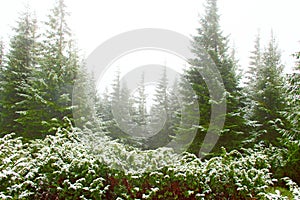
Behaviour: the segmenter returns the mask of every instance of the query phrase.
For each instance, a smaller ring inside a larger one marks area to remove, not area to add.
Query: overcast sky
[[[169,29],[183,34],[187,36],[194,35],[195,30],[198,26],[199,15],[203,15],[203,6],[204,0],[190,0],[186,1],[180,0],[109,0],[105,1],[93,0],[83,0],[79,1],[65,0],[71,15],[69,22],[79,46],[83,53],[87,56],[100,44],[113,36],[121,33],[127,31],[140,28],[160,28]],[[237,57],[240,61],[240,65],[244,67],[248,65],[249,61],[249,53],[253,48],[253,42],[258,30],[260,30],[264,46],[266,44],[272,28],[279,42],[279,46],[282,51],[282,61],[289,69],[294,63],[294,59],[290,54],[300,50],[300,29],[299,22],[300,16],[299,12],[300,4],[300,0],[219,0],[219,12],[221,15],[221,26],[225,35],[230,35],[231,44],[234,45],[237,52]],[[39,20],[44,20],[46,15],[53,4],[54,0],[10,0],[6,1],[2,0],[0,16],[0,37],[7,38],[10,33],[10,26],[14,25],[20,11],[24,8],[24,2],[28,2],[36,12]]]

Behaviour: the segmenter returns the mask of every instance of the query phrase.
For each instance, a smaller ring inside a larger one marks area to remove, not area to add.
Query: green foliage
[[[142,73],[139,84],[138,85],[137,92],[137,96],[134,100],[137,108],[136,108],[133,116],[133,120],[136,124],[138,126],[145,127],[147,123],[147,117],[146,102],[145,83],[145,75],[146,74]]]
[[[152,127],[154,127],[152,131],[156,132],[159,127],[158,133],[148,139],[146,143],[151,148],[156,148],[164,146],[168,144],[175,135],[175,130],[179,127],[180,123],[181,107],[179,100],[180,95],[178,89],[178,85],[177,80],[174,80],[173,84],[169,83],[167,72],[167,67],[164,67],[162,71],[161,77],[157,84],[153,101],[155,101],[151,107],[150,116],[150,122]]]
[[[201,145],[210,145],[208,144],[202,144],[206,132],[210,122],[211,106],[214,101],[219,102],[222,98],[226,97],[227,110],[225,124],[223,131],[218,131],[214,134],[221,135],[215,151],[219,151],[221,146],[225,146],[230,149],[238,147],[245,136],[242,134],[244,129],[247,127],[241,108],[243,104],[241,97],[241,90],[238,85],[238,78],[236,74],[236,62],[228,52],[228,38],[223,36],[219,22],[219,16],[216,0],[207,0],[205,7],[205,15],[200,18],[200,27],[198,30],[198,35],[193,37],[192,50],[196,58],[189,61],[192,67],[185,72],[185,77],[192,86],[196,93],[199,104],[200,116],[199,125],[205,129],[199,131],[190,149],[190,151],[197,154]],[[218,71],[221,75],[222,80],[216,80],[221,82],[217,84],[224,85],[226,94],[218,99],[213,99],[207,86],[207,83],[214,80],[216,76],[211,67],[212,62],[214,63]],[[209,60],[203,51],[205,51],[210,56]]]
[[[17,26],[13,29],[15,33],[10,41],[10,48],[6,56],[6,62],[1,63],[1,96],[0,100],[1,110],[0,118],[1,134],[5,134],[13,132],[26,138],[41,138],[48,134],[54,134],[58,128],[67,125],[62,119],[66,116],[72,119],[72,92],[75,78],[79,69],[79,65],[77,52],[70,37],[71,35],[65,19],[67,14],[63,0],[59,0],[49,16],[49,21],[45,23],[46,29],[44,34],[38,35],[37,22],[28,9],[22,14],[17,22]],[[3,51],[1,51],[1,61],[3,58]]]
[[[162,154],[157,150],[150,150],[141,152],[137,149],[127,147],[120,143],[115,142],[98,132],[98,138],[103,147],[99,146],[89,147],[90,143],[84,142],[89,134],[94,140],[96,135],[88,129],[81,131],[75,129],[71,131],[60,129],[55,136],[48,136],[42,140],[35,140],[29,143],[23,143],[20,138],[12,138],[11,133],[0,139],[0,158],[1,162],[0,169],[0,196],[4,199],[75,199],[79,198],[88,199],[192,199],[260,199],[272,196],[273,190],[269,189],[277,182],[272,177],[271,171],[273,158],[280,160],[280,156],[276,155],[276,149],[271,150],[260,145],[253,149],[246,149],[242,152],[235,151],[227,152],[223,149],[222,155],[208,160],[202,161],[192,154],[185,153],[176,159],[173,153],[166,151]],[[295,197],[299,196],[299,188],[291,179],[285,178],[291,192],[281,189],[286,193]],[[120,166],[128,167],[129,162],[131,166],[127,169],[119,170],[113,166]],[[131,159],[124,159],[124,163],[120,163],[121,157],[130,155]],[[157,162],[167,161],[164,165],[157,166]],[[283,198],[285,194],[276,196]],[[145,160],[143,165],[138,164]],[[146,160],[150,158],[152,162]]]
[[[42,47],[41,52],[41,57],[39,61],[40,66],[36,81],[36,85],[38,85],[38,90],[37,94],[41,100],[37,102],[43,111],[48,111],[41,116],[35,116],[36,120],[38,121],[42,120],[40,127],[40,132],[44,134],[55,133],[57,128],[64,125],[60,123],[64,117],[68,117],[72,120],[72,92],[74,84],[79,68],[78,56],[72,40],[70,31],[66,21],[68,14],[66,11],[66,7],[63,0],[57,0],[55,5],[48,17],[48,21],[45,22],[46,29],[43,35]]]
[[[4,44],[2,40],[0,38],[0,80],[2,80],[3,80],[4,63],[5,62],[4,57],[5,57],[4,54]],[[3,105],[3,103],[1,99],[1,96],[0,98],[0,114],[1,112],[2,114],[3,107],[2,103]],[[0,81],[0,93],[4,92],[3,91],[3,89],[2,82]],[[3,122],[2,123],[3,119],[1,113],[0,115],[0,124],[4,123]]]
[[[120,125],[124,128],[125,126],[127,130],[133,129],[131,128],[135,126],[132,120],[123,118],[129,118],[133,111],[132,102],[130,91],[125,83],[121,84],[120,76],[121,72],[119,67],[115,72],[115,76],[110,86],[111,88],[111,92],[107,87],[103,94],[99,95],[96,105],[96,118],[100,119],[105,124],[108,131],[109,136],[115,138],[120,138],[124,139],[128,137],[128,136],[125,132],[121,130]]]
[[[27,91],[31,86],[31,80],[35,71],[37,56],[37,45],[36,20],[28,10],[22,13],[17,23],[17,27],[13,28],[14,34],[10,41],[10,50],[6,57],[6,62],[1,64],[1,94],[0,103],[2,106],[0,116],[1,114],[1,132],[4,134],[14,132],[20,134],[26,131],[26,125],[19,119],[28,113],[26,113],[26,107]],[[1,60],[4,59],[3,48],[1,51]]]
[[[103,122],[101,118],[97,116],[97,103],[99,99],[96,94],[97,94],[96,90],[95,81],[92,75],[88,73],[86,68],[84,64],[83,64],[78,71],[75,83],[74,84],[72,98],[72,107],[73,119],[76,127],[82,128],[86,126],[90,128],[99,128],[100,124]]]
[[[255,101],[255,97],[257,88],[258,74],[262,67],[262,55],[260,34],[258,33],[255,40],[254,45],[254,49],[255,50],[251,51],[250,60],[249,66],[245,76],[245,85],[243,89],[245,97],[246,97],[246,103],[245,110],[246,108],[246,113],[245,117],[250,120],[251,119],[252,119],[254,115],[253,110],[254,112]]]
[[[170,128],[171,124],[170,113],[169,95],[167,90],[168,88],[168,84],[167,69],[168,68],[164,67],[161,77],[156,87],[154,100],[154,104],[151,108],[150,115],[151,123],[155,127],[159,126],[162,121],[164,121],[163,127],[161,127],[161,129],[157,134],[152,137],[148,139],[147,143],[149,143],[152,148],[155,148],[166,145],[170,140],[170,135],[172,134],[172,130]]]
[[[283,126],[283,123],[285,123],[284,118],[281,113],[285,108],[283,96],[283,80],[282,75],[283,67],[280,60],[281,55],[280,55],[276,41],[272,33],[270,41],[268,45],[263,52],[261,52],[259,39],[259,35],[255,44],[255,50],[253,53],[250,72],[253,72],[248,86],[249,88],[249,98],[251,99],[250,112],[250,118],[256,121],[259,125],[256,130],[258,134],[257,141],[264,140],[278,145],[278,140],[277,138],[281,136],[277,130],[276,131],[276,126]]]
[[[78,144],[78,139],[72,132],[68,132],[64,130],[59,130],[56,136],[49,136],[42,140],[38,140],[28,144],[23,144],[19,138],[15,139],[10,139],[11,135],[8,135],[1,139],[1,159],[3,163],[1,166],[1,196],[5,194],[7,198],[57,198],[64,198],[71,199],[71,197],[79,198],[82,195],[86,194],[86,186],[90,191],[87,197],[96,199],[100,197],[99,188],[104,188],[105,174],[107,170],[99,160],[94,160],[87,154],[82,145]]]
[[[250,74],[246,91],[247,104],[245,108],[239,85],[239,78],[236,74],[237,61],[228,51],[228,38],[223,36],[219,22],[217,0],[207,0],[205,14],[201,18],[197,36],[193,38],[193,52],[197,58],[188,60],[192,67],[186,71],[180,82],[174,84],[172,90],[167,91],[168,82],[165,70],[156,90],[156,103],[153,108],[153,120],[159,120],[162,110],[166,112],[166,124],[159,134],[145,142],[157,143],[151,147],[163,146],[172,139],[177,142],[186,144],[187,136],[197,128],[197,135],[188,150],[194,154],[187,153],[177,154],[170,148],[158,148],[154,150],[142,150],[131,145],[120,142],[125,135],[116,124],[111,108],[127,113],[132,119],[124,122],[128,127],[148,131],[149,118],[146,108],[146,99],[144,77],[142,76],[136,96],[132,97],[128,88],[120,83],[119,71],[112,86],[113,92],[98,99],[93,79],[84,68],[79,67],[79,56],[66,21],[68,14],[63,0],[57,0],[45,24],[46,29],[41,36],[37,33],[37,22],[28,11],[21,15],[10,41],[10,47],[5,55],[2,41],[0,43],[0,121],[1,133],[4,137],[0,137],[0,199],[7,199],[300,199],[299,177],[300,151],[299,117],[300,99],[299,62],[294,72],[284,80],[281,75],[283,70],[277,45],[273,36],[265,50],[261,52],[259,35],[255,42],[255,48],[251,55]],[[202,160],[197,157],[200,147],[212,145],[202,143],[210,123],[211,107],[225,101],[227,105],[226,121],[223,130],[213,126],[214,134],[221,136],[214,150],[215,156]],[[207,83],[213,84],[213,90],[224,83],[225,93],[217,97],[210,94]],[[215,81],[215,75],[212,71],[211,63],[215,64],[223,80]],[[251,148],[241,148],[234,150],[242,143],[251,143]],[[249,141],[244,141],[245,135],[253,134]],[[75,87],[80,94],[71,97]],[[122,136],[120,140],[113,140],[110,136]],[[73,128],[73,122],[82,129]],[[255,144],[260,139],[268,141]],[[278,136],[282,146],[278,147]],[[299,59],[300,52],[294,55]],[[200,111],[200,117],[194,114]],[[248,112],[245,117],[243,109]],[[189,88],[193,88],[196,95]]]
[[[293,199],[293,195],[292,192],[284,188],[280,187],[271,187],[267,189],[267,190],[269,194],[267,195],[266,196],[272,199]]]
[[[300,117],[300,83],[299,64],[299,60],[295,68],[293,73],[287,76],[285,83],[284,90],[284,100],[286,103],[286,108],[280,113],[285,117],[286,125],[283,127],[278,127],[279,131],[283,135],[281,139],[281,144],[287,148],[288,150],[286,157],[287,163],[285,169],[282,169],[282,173],[296,181],[299,185],[300,181],[300,172],[299,168],[300,160],[300,125],[299,121]]]

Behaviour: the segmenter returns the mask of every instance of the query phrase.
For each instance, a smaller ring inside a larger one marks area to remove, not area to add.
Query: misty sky
[[[203,13],[203,6],[204,0],[190,0],[186,1],[180,0],[153,0],[149,1],[141,0],[113,0],[107,1],[91,0],[79,1],[65,0],[71,15],[69,22],[82,53],[87,56],[100,44],[111,37],[126,31],[141,28],[161,28],[168,29],[190,36],[195,34],[199,18]],[[230,35],[230,44],[234,45],[241,66],[247,67],[249,60],[249,53],[253,48],[253,42],[259,29],[261,34],[263,45],[266,44],[272,28],[279,42],[279,46],[282,51],[282,61],[289,68],[294,65],[294,59],[290,55],[295,52],[300,50],[299,42],[300,38],[299,16],[300,0],[295,0],[219,0],[219,12],[221,15],[221,25],[225,35]],[[6,40],[10,33],[10,26],[14,25],[20,11],[24,8],[24,2],[28,2],[36,12],[39,20],[45,20],[45,16],[53,5],[54,0],[13,0],[5,1],[3,0],[1,4],[0,21],[0,36]]]

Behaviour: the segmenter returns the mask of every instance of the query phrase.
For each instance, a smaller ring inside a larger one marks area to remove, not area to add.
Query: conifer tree
[[[177,89],[173,90],[174,91],[179,104],[177,108],[177,117],[176,121],[180,122],[178,124],[174,124],[175,128],[175,134],[174,141],[180,145],[184,145],[183,148],[187,149],[192,152],[198,155],[198,152],[200,148],[200,144],[199,143],[201,139],[203,140],[203,138],[199,138],[201,136],[200,131],[204,131],[204,126],[202,116],[199,116],[204,106],[201,107],[198,103],[199,101],[198,95],[196,93],[194,88],[193,88],[189,78],[187,75],[188,71],[186,71],[184,75],[180,79]],[[196,136],[195,133],[199,133]]]
[[[247,76],[246,76],[249,87],[251,87],[250,90],[253,90],[255,87],[256,80],[258,75],[258,71],[260,70],[262,63],[262,56],[260,40],[260,34],[258,33],[255,40],[254,45],[254,50],[250,53],[252,54],[250,57],[250,64],[249,69],[247,72]]]
[[[100,125],[101,119],[97,118],[96,111],[96,104],[98,100],[96,89],[94,82],[93,76],[87,72],[87,70],[83,64],[79,69],[78,73],[74,87],[73,92],[72,102],[73,104],[73,117],[75,121],[75,125],[78,127],[82,128],[83,127],[87,127],[91,129],[96,128]]]
[[[168,134],[171,135],[173,137],[175,134],[176,130],[179,126],[181,119],[181,108],[180,99],[179,86],[178,79],[176,78],[173,83],[169,91],[169,109],[170,125],[169,129],[172,131]]]
[[[130,91],[127,86],[126,82],[121,83],[120,76],[121,72],[119,67],[115,72],[115,76],[112,82],[111,87],[111,91],[109,91],[107,87],[104,92],[99,99],[97,105],[97,115],[102,121],[108,129],[108,133],[111,137],[116,138],[123,138],[128,136],[127,131],[131,129],[133,125],[130,116],[132,113],[132,101],[130,95]]]
[[[50,133],[54,133],[58,127],[69,126],[69,123],[65,123],[63,119],[67,117],[72,120],[72,91],[79,67],[78,55],[73,41],[71,38],[71,34],[66,19],[68,15],[64,1],[65,0],[57,0],[55,5],[48,17],[48,21],[45,22],[46,30],[43,35],[42,48],[40,63],[40,70],[38,76],[42,78],[36,81],[39,86],[40,104],[41,109],[45,113],[40,118],[42,126],[41,132],[45,134]]]
[[[262,56],[260,40],[260,34],[258,33],[255,40],[254,45],[254,49],[251,53],[250,60],[250,65],[248,70],[246,73],[246,78],[244,90],[246,94],[247,102],[246,108],[247,112],[246,117],[249,119],[253,118],[253,108],[255,104],[254,99],[254,97],[257,85],[258,74],[261,69],[262,65]]]
[[[130,110],[132,105],[131,106],[132,102],[131,97],[131,92],[129,88],[128,87],[126,82],[125,81],[122,85],[120,93],[120,100],[122,107],[120,109],[124,112],[129,113]]]
[[[294,54],[297,60],[296,66],[294,68],[293,72],[286,77],[284,88],[284,100],[286,104],[284,111],[282,112],[285,119],[285,126],[280,128],[281,132],[283,136],[282,137],[281,144],[288,149],[287,160],[284,169],[285,175],[291,178],[298,183],[300,183],[300,171],[299,167],[300,163],[300,144],[299,146],[300,138],[300,59],[299,61],[300,56],[300,52]]]
[[[298,140],[300,140],[300,52],[297,53],[293,55],[297,58],[297,62],[292,74],[288,75],[287,79],[285,82],[286,84],[284,88],[284,93],[286,105],[284,115],[287,120],[288,120],[289,124],[288,131],[284,134],[287,136],[291,139]]]
[[[112,104],[115,104],[116,107],[119,101],[120,101],[121,91],[120,74],[121,73],[120,70],[119,66],[115,74],[115,80],[114,78],[113,82],[111,86],[112,87],[111,98]]]
[[[145,126],[147,122],[147,118],[146,101],[145,85],[144,78],[144,73],[142,73],[140,81],[138,85],[137,92],[137,94],[135,98],[135,103],[136,109],[135,114],[133,117],[134,122],[137,123],[138,126]]]
[[[235,60],[233,60],[228,51],[228,38],[223,36],[219,22],[219,17],[217,5],[217,0],[207,0],[205,7],[205,15],[200,20],[200,27],[198,30],[198,35],[193,37],[192,45],[192,51],[196,57],[195,59],[191,59],[189,63],[193,66],[185,72],[185,77],[191,84],[197,95],[199,104],[200,116],[199,124],[203,127],[202,131],[199,129],[198,133],[190,149],[190,151],[198,154],[199,149],[205,136],[209,123],[211,112],[211,103],[213,103],[206,85],[206,82],[214,79],[214,75],[210,71],[210,62],[208,58],[203,57],[203,49],[207,52],[211,59],[215,64],[221,76],[226,92],[227,111],[226,116],[225,126],[222,132],[217,134],[221,134],[221,136],[215,150],[218,151],[219,147],[223,145],[227,148],[233,148],[238,146],[242,139],[241,133],[245,128],[245,121],[243,118],[241,95],[241,90],[238,85],[239,81],[236,74],[236,66]],[[205,77],[201,77],[201,72],[207,76]]]
[[[119,126],[121,126],[124,131],[128,134],[128,130],[129,132],[133,127],[133,123],[131,119],[130,113],[132,109],[132,103],[131,92],[129,88],[128,87],[126,82],[123,82],[121,85],[120,96],[118,110],[118,116],[115,117],[119,117],[118,122],[119,122]]]
[[[96,113],[97,117],[102,119],[102,120],[108,124],[109,124],[113,117],[112,116],[111,105],[111,101],[110,94],[107,87],[101,96],[99,96],[99,100],[96,103]]]
[[[124,132],[119,127],[122,122],[123,109],[125,109],[123,103],[127,102],[123,102],[128,94],[124,94],[129,91],[125,92],[125,88],[121,88],[121,82],[120,78],[121,72],[119,67],[118,67],[115,73],[115,77],[113,81],[111,86],[112,90],[109,96],[110,110],[108,112],[110,116],[109,121],[110,121],[109,125],[109,129],[110,135],[114,138],[119,138],[123,137]]]
[[[156,132],[158,133],[148,139],[148,143],[150,144],[152,148],[156,148],[163,145],[167,144],[170,139],[169,134],[171,134],[170,123],[171,123],[170,114],[170,104],[168,90],[168,82],[167,71],[166,67],[164,67],[162,75],[155,89],[154,104],[151,108],[151,113],[150,113],[152,131]]]
[[[22,135],[26,134],[26,129],[25,125],[21,119],[28,117],[28,113],[26,111],[26,106],[24,103],[27,98],[27,90],[31,87],[30,84],[36,70],[37,55],[37,30],[36,19],[32,15],[28,9],[22,14],[17,22],[17,26],[13,30],[15,33],[10,41],[10,50],[7,56],[7,61],[2,68],[1,90],[1,103],[2,107],[1,116],[2,121],[1,126],[3,133],[7,133],[14,132],[18,135]]]
[[[262,126],[258,129],[262,131],[262,135],[258,138],[274,143],[277,143],[276,138],[280,136],[278,131],[276,129],[274,124],[283,123],[283,118],[280,112],[285,108],[283,97],[283,79],[282,74],[283,70],[283,66],[280,61],[281,57],[275,38],[272,33],[269,43],[265,49],[262,55],[262,67],[259,66],[257,75],[256,86],[253,90],[254,94],[254,102],[255,102],[253,114],[253,120],[255,120]]]

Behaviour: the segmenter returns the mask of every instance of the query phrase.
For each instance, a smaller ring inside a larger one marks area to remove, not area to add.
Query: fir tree
[[[262,66],[258,68],[257,78],[256,83],[256,87],[252,89],[254,93],[254,102],[255,102],[253,114],[253,120],[255,120],[262,126],[258,129],[262,131],[262,135],[258,138],[274,143],[276,143],[276,138],[280,136],[274,125],[278,122],[282,122],[283,118],[280,113],[285,107],[283,99],[283,80],[281,75],[283,71],[283,66],[280,61],[281,57],[275,38],[272,33],[270,41],[268,45],[264,51],[262,55]],[[280,121],[277,120],[280,119]]]
[[[250,57],[250,64],[249,69],[247,72],[247,77],[246,75],[247,81],[247,85],[248,83],[251,88],[249,89],[252,90],[255,88],[255,83],[257,82],[256,78],[257,80],[258,73],[261,67],[262,63],[262,56],[260,40],[260,34],[258,33],[255,40],[254,45],[254,50],[250,53],[252,54]]]
[[[118,116],[115,117],[119,117],[118,121],[120,126],[121,126],[123,131],[128,134],[128,131],[132,130],[133,126],[134,126],[132,121],[131,118],[130,113],[132,109],[132,103],[131,92],[129,88],[128,87],[126,82],[123,82],[121,87],[119,103],[118,110]]]
[[[111,108],[110,115],[110,119],[109,117],[110,122],[109,129],[110,135],[114,138],[120,138],[124,137],[124,132],[120,129],[119,125],[123,126],[127,123],[125,122],[121,122],[124,120],[123,117],[125,109],[124,104],[126,105],[126,100],[125,100],[129,94],[128,93],[127,88],[121,88],[120,76],[121,72],[119,66],[116,72],[114,80],[113,81],[111,86],[112,90],[109,96],[110,110]]]
[[[96,111],[97,117],[102,119],[105,122],[109,123],[112,119],[111,102],[110,94],[107,87],[105,90],[101,96],[99,96],[99,100],[96,103]]]
[[[285,146],[288,150],[287,161],[284,167],[285,176],[287,176],[293,179],[299,184],[300,182],[300,171],[299,167],[300,163],[300,147],[299,143],[300,139],[300,62],[299,60],[300,56],[299,52],[293,55],[298,59],[296,65],[294,68],[293,73],[287,75],[285,82],[284,91],[284,100],[286,103],[286,107],[282,113],[285,119],[285,126],[280,128],[282,135],[281,142],[282,146]]]
[[[171,135],[173,138],[174,134],[175,136],[176,130],[179,126],[181,118],[181,108],[180,99],[179,86],[178,79],[176,78],[171,88],[170,87],[169,98],[169,109],[170,125],[169,129],[172,131],[168,134]]]
[[[247,98],[247,107],[246,105],[247,114],[246,116],[249,120],[253,115],[253,113],[252,113],[254,105],[255,105],[254,98],[255,93],[257,85],[258,74],[261,69],[262,65],[262,56],[260,40],[260,34],[257,34],[254,44],[254,49],[251,53],[250,60],[250,65],[248,70],[246,73],[246,78],[244,90],[246,94]]]
[[[200,27],[198,30],[198,35],[193,38],[193,46],[192,51],[197,58],[190,60],[191,68],[186,73],[186,77],[192,85],[193,88],[196,92],[199,104],[200,116],[199,124],[203,127],[202,131],[199,129],[198,133],[190,149],[190,151],[198,154],[198,152],[210,122],[211,108],[211,103],[215,102],[211,97],[206,83],[210,82],[217,85],[219,83],[213,83],[214,78],[214,72],[212,72],[210,60],[203,55],[203,49],[207,52],[211,59],[215,64],[221,76],[226,92],[227,111],[225,125],[223,131],[219,132],[216,130],[215,134],[222,134],[216,149],[217,150],[223,145],[230,149],[238,146],[242,139],[240,133],[241,134],[245,127],[245,121],[243,118],[241,95],[241,90],[238,85],[238,79],[236,73],[236,64],[228,52],[228,38],[223,36],[220,26],[217,4],[217,0],[207,0],[205,7],[205,15],[200,20]],[[220,101],[223,97],[216,97]],[[200,76],[204,74],[205,78]]]
[[[136,109],[135,116],[133,116],[133,119],[135,123],[137,123],[138,126],[143,126],[145,127],[147,123],[147,118],[146,101],[145,85],[144,80],[144,72],[141,76],[140,82],[139,82],[137,90],[137,94],[135,98],[135,103]]]
[[[72,119],[72,92],[76,76],[78,72],[79,66],[77,51],[71,37],[71,33],[66,21],[68,14],[66,11],[66,7],[63,0],[57,0],[55,5],[48,17],[48,21],[45,23],[46,31],[43,35],[42,49],[40,63],[41,67],[38,76],[42,78],[36,81],[39,86],[39,93],[41,101],[39,101],[41,109],[44,113],[40,117],[42,128],[41,132],[45,134],[50,133],[54,133],[58,127],[70,126],[62,120],[66,117]]]
[[[286,105],[284,115],[288,121],[290,126],[285,134],[286,136],[290,137],[290,139],[300,140],[300,52],[297,52],[299,53],[293,55],[298,59],[296,60],[298,60],[296,65],[292,74],[288,75],[286,83],[287,83],[284,88],[284,93]]]
[[[199,124],[199,109],[198,100],[197,96],[193,90],[192,86],[188,79],[184,76],[182,76],[179,82],[174,85],[172,90],[172,94],[170,97],[172,104],[172,110],[175,111],[171,113],[172,119],[172,124],[174,132],[174,136],[172,136],[173,139],[169,145],[176,151],[180,152],[187,149],[197,149],[200,147],[192,145],[195,145],[198,138],[194,139],[195,133],[199,131],[197,128]]]
[[[100,125],[101,119],[96,117],[96,103],[98,100],[96,89],[94,82],[93,76],[87,72],[87,70],[83,64],[78,72],[78,73],[74,87],[73,92],[73,96],[72,100],[73,104],[73,117],[75,121],[75,125],[78,127],[83,128],[81,127],[96,128]]]
[[[26,111],[26,106],[25,102],[28,98],[27,91],[31,86],[30,84],[35,72],[37,59],[36,55],[37,53],[37,34],[36,32],[37,28],[36,21],[28,9],[22,14],[17,22],[17,26],[13,30],[15,34],[10,41],[10,50],[7,56],[7,63],[3,66],[2,70],[1,89],[2,87],[1,98],[1,103],[2,107],[1,116],[2,122],[1,127],[4,134],[7,133],[14,132],[20,135],[29,134],[26,131],[26,124],[23,123],[22,119],[28,117],[28,113]]]
[[[112,104],[117,104],[115,105],[116,107],[119,101],[120,101],[121,91],[120,75],[121,71],[120,73],[120,69],[119,66],[115,74],[115,79],[113,81],[112,86],[111,84],[112,90],[111,96]]]
[[[106,88],[104,92],[99,99],[97,106],[97,114],[101,119],[107,128],[108,129],[108,133],[111,137],[116,138],[123,139],[127,137],[130,131],[134,125],[130,115],[132,114],[132,101],[130,95],[130,91],[127,86],[125,82],[121,84],[120,76],[121,72],[119,67],[115,73],[115,76],[112,82],[111,87],[111,92]]]
[[[162,146],[163,146],[168,143],[170,139],[169,134],[171,134],[171,128],[170,130],[171,125],[170,110],[170,104],[168,90],[168,82],[167,71],[166,67],[164,67],[163,72],[161,78],[158,83],[155,90],[154,103],[151,108],[151,124],[152,130],[150,130],[158,133],[150,138],[149,138],[148,142],[152,148],[156,148]]]

